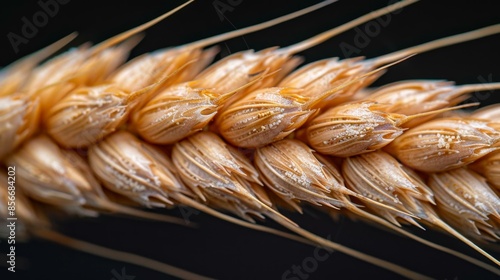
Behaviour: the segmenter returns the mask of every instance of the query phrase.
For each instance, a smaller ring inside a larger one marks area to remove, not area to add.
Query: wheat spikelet
[[[409,130],[389,145],[387,149],[401,161],[410,167],[423,172],[440,172],[464,166],[486,155],[499,149],[496,144],[500,141],[500,132],[494,129],[489,121],[478,120],[474,119],[444,118],[428,122]]]

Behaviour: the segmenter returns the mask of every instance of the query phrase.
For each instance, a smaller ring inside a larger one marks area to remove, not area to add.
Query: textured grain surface
[[[224,279],[281,279],[284,272],[314,256],[314,248],[228,224],[202,214],[192,214],[189,219],[200,224],[202,228],[195,230],[175,226],[115,217],[104,217],[97,219],[77,219],[59,223],[62,231],[76,237],[151,257],[206,275]],[[493,276],[473,266],[384,231],[379,230],[362,223],[353,223],[342,217],[335,223],[322,213],[308,209],[304,216],[289,215],[308,229],[334,240],[440,279],[467,279]],[[36,50],[75,30],[82,33],[75,44],[90,41],[97,42],[160,14],[180,3],[157,3],[153,1],[119,2],[109,6],[74,0],[65,5],[26,45],[21,45],[19,54],[14,54],[5,36],[1,41],[3,54],[0,58],[0,65],[4,65],[26,54]],[[436,7],[431,3],[419,3],[405,9],[401,14],[393,16],[389,25],[381,30],[359,54],[372,57],[429,40],[497,23],[494,1],[475,1],[475,6],[455,4],[450,0]],[[132,53],[136,55],[163,47],[185,43],[210,35],[259,22],[306,6],[305,1],[256,1],[244,0],[231,11],[223,14],[228,18],[221,22],[210,1],[200,1],[149,30],[145,39]],[[380,85],[399,80],[425,78],[454,80],[458,84],[500,81],[498,49],[500,42],[497,36],[420,55],[393,68],[375,84]],[[119,272],[124,265],[128,274],[140,279],[166,279],[163,275],[130,265],[112,262],[39,241],[18,245],[19,268],[23,258],[30,262],[28,271],[19,271],[16,276],[26,279],[67,279],[69,274],[73,279],[111,279],[113,269]],[[321,11],[282,26],[222,44],[223,54],[250,48],[260,49],[275,45],[285,46],[389,3],[389,1],[342,1]],[[318,268],[308,279],[377,277],[396,278],[393,274],[334,252],[327,260],[320,262]],[[11,31],[20,32],[22,16],[31,16],[40,9],[34,0],[15,7],[1,7],[2,35]],[[351,31],[303,53],[307,61],[338,55],[344,57],[339,48],[341,41],[352,45],[357,31]],[[421,234],[439,243],[478,256],[456,240],[434,232]],[[485,104],[497,103],[498,99],[484,92],[476,95],[476,99]],[[183,216],[179,210],[172,210],[173,215]]]

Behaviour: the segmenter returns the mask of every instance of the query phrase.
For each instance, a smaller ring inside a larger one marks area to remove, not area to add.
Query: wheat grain
[[[254,159],[255,165],[267,187],[281,197],[285,203],[289,204],[298,211],[303,212],[299,202],[304,201],[314,205],[331,207],[335,209],[339,209],[339,207],[345,207],[343,196],[347,194],[353,195],[354,193],[348,191],[344,185],[343,179],[336,167],[325,158],[315,153],[306,145],[302,142],[295,140],[289,140],[285,139],[268,145],[256,150]]]
[[[394,140],[386,149],[406,165],[420,171],[429,172],[440,172],[464,166],[491,152],[498,150],[497,144],[500,140],[500,132],[495,130],[489,121],[471,119],[449,118],[430,121],[407,131],[402,135]]]
[[[446,108],[456,105],[470,97],[469,93],[485,90],[493,90],[499,84],[490,84],[486,85],[482,84],[454,86],[452,82],[440,81],[417,80],[415,81],[402,81],[387,85],[372,92],[365,99],[379,102],[385,104],[391,104],[384,110],[388,112],[409,115],[415,115]],[[414,127],[427,121],[437,116],[439,114],[431,114],[433,115],[423,116],[406,122],[402,124],[403,127],[408,128]],[[491,120],[493,118],[484,118]]]

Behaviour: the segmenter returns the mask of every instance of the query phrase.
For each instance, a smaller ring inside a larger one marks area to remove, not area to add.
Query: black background
[[[56,223],[57,228],[65,234],[114,248],[136,253],[205,275],[222,279],[281,279],[284,272],[313,254],[314,248],[229,224],[200,213],[190,219],[201,226],[195,230],[171,225],[110,216],[93,219],[76,218]],[[36,1],[10,1],[2,4],[0,18],[0,65],[4,66],[25,55],[37,50],[74,31],[81,34],[70,46],[76,46],[87,41],[97,42],[142,23],[182,3],[182,1],[108,1],[97,2],[74,0],[61,6],[59,12],[49,20],[27,44],[20,45],[20,53],[15,53],[7,38],[9,32],[20,34],[23,16],[29,18],[40,9]],[[322,236],[329,236],[335,241],[439,279],[494,279],[493,275],[467,263],[372,226],[342,218],[335,222],[321,212],[308,208],[303,216],[289,214],[293,219],[306,228]],[[425,1],[406,7],[399,15],[393,15],[390,24],[381,31],[359,55],[373,57],[441,37],[498,23],[500,19],[494,0],[464,3],[453,1]],[[185,43],[273,18],[300,9],[318,1],[281,0],[277,1],[259,1],[243,0],[231,10],[224,13],[225,19],[221,21],[213,6],[214,0],[198,0],[178,13],[146,31],[146,38],[132,51],[132,57],[156,49]],[[459,84],[480,83],[483,79],[500,82],[500,34],[483,39],[422,54],[391,68],[375,85],[381,85],[402,79],[445,79],[455,81]],[[138,279],[170,279],[163,275],[137,266],[110,261],[38,240],[17,246],[18,272],[6,274],[4,265],[0,266],[2,279],[68,279],[113,279],[112,270],[120,271],[124,266],[127,273]],[[286,46],[388,4],[389,0],[375,1],[349,1],[345,0],[283,25],[221,43],[222,55],[250,48],[258,50],[275,45]],[[317,270],[309,275],[309,279],[326,279],[399,278],[399,276],[339,253],[334,253],[325,262],[320,262]],[[300,54],[309,62],[323,58],[343,55],[339,48],[341,42],[352,44],[356,31],[350,31]],[[433,231],[423,232],[413,229],[424,237],[484,260],[478,254],[456,240]],[[497,92],[475,96],[483,104],[497,103],[499,99]],[[181,216],[178,209],[167,211],[172,215]],[[2,258],[7,247],[2,240]],[[270,221],[266,225],[280,228]],[[490,249],[499,259],[500,254]]]

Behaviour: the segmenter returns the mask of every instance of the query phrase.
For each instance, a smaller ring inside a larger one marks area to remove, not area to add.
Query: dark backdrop
[[[93,219],[76,218],[57,222],[57,228],[68,235],[111,247],[143,255],[209,276],[224,279],[280,279],[287,270],[313,256],[314,248],[229,224],[200,213],[190,218],[201,226],[195,230],[171,225],[110,216]],[[75,46],[87,41],[99,42],[108,37],[144,22],[178,5],[183,1],[92,1],[70,0],[66,5],[60,5],[59,10],[26,44],[19,45],[19,52],[15,53],[7,37],[9,31],[20,35],[23,16],[29,19],[42,8],[34,1],[11,1],[2,4],[0,15],[0,44],[1,48],[0,65],[5,65],[50,43],[74,31],[81,34],[70,46]],[[493,275],[462,261],[382,230],[342,217],[336,222],[317,210],[306,208],[304,215],[289,215],[307,229],[338,242],[391,261],[439,279],[492,279]],[[318,1],[281,0],[277,1],[198,0],[172,17],[147,30],[145,39],[131,52],[133,56],[164,47],[181,44],[270,19],[299,9]],[[400,13],[391,17],[391,22],[371,38],[367,46],[360,49],[359,55],[372,57],[434,39],[500,22],[494,0],[463,3],[459,1],[423,1],[406,8]],[[459,84],[500,81],[500,35],[419,55],[390,69],[375,85],[380,85],[403,79],[446,79],[455,81]],[[163,275],[137,266],[111,261],[37,240],[17,246],[18,262],[17,279],[113,279],[112,270],[120,272],[122,268],[136,279],[166,279]],[[250,48],[258,50],[275,45],[286,46],[388,4],[390,0],[374,1],[351,1],[343,0],[322,10],[270,29],[222,43],[222,55]],[[398,276],[340,253],[333,253],[324,261],[320,261],[316,270],[308,275],[308,279],[325,279],[398,278]],[[350,31],[300,54],[309,62],[331,56],[345,56],[339,47],[342,42],[353,45],[356,31]],[[434,241],[485,260],[456,239],[431,231],[412,230]],[[475,96],[484,104],[496,103],[499,99],[498,91]],[[213,4],[234,4],[224,13],[225,19],[221,20]],[[1,279],[14,279],[2,266]],[[2,258],[5,257],[5,242],[1,242]],[[181,216],[179,210],[171,210],[169,214]],[[270,221],[265,223],[280,228]],[[500,254],[491,251],[500,259]]]

